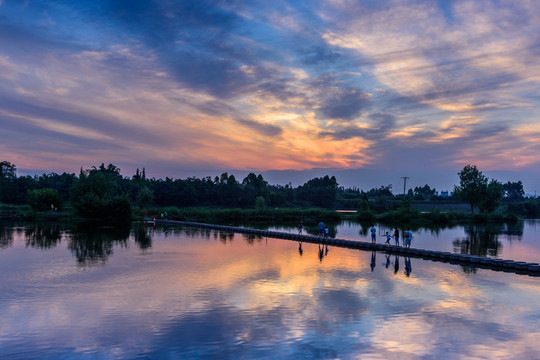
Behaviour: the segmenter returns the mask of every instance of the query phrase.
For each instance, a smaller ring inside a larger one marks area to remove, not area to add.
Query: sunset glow
[[[475,164],[485,171],[504,174],[500,181],[523,181],[526,192],[540,187],[538,117],[540,74],[538,54],[540,3],[484,0],[348,2],[325,0],[302,5],[293,1],[253,2],[155,1],[143,4],[99,2],[0,1],[0,156],[16,165],[20,174],[39,174],[43,172],[73,172],[103,163],[115,163],[127,177],[144,167],[150,177],[217,176],[221,171],[324,170],[329,174],[337,170],[394,170],[391,180],[381,175],[379,186],[408,175],[412,185],[451,186],[458,172],[465,164]],[[338,179],[341,185],[369,186],[360,180]]]

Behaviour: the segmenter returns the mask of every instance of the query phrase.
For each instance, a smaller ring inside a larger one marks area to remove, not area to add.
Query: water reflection
[[[227,242],[232,242],[234,238],[234,232],[226,231],[217,231],[219,239],[223,244],[227,244]]]
[[[254,234],[243,234],[244,239],[248,244],[252,245],[257,242],[257,243],[262,241],[264,238],[263,236]]]
[[[148,225],[147,224],[137,223],[139,224],[134,224],[133,229],[134,240],[141,250],[145,250],[151,248],[152,246],[152,239],[149,233]]]
[[[409,277],[412,271],[412,266],[410,257],[405,257],[405,275]]]
[[[12,246],[14,238],[14,228],[12,224],[0,222],[0,249],[4,249]]]
[[[129,224],[104,225],[92,222],[87,223],[83,222],[75,225],[69,236],[68,248],[76,258],[79,265],[89,265],[106,262],[113,252],[113,246],[126,247],[128,238],[130,234],[130,228]]]
[[[24,230],[26,241],[26,246],[29,247],[43,249],[48,249],[52,248],[56,246],[60,243],[64,229],[62,229],[60,225],[56,224],[45,224],[37,223],[32,226],[27,226]]]
[[[384,254],[385,261],[382,264],[384,265],[384,269],[391,269],[395,275],[399,273],[400,269],[400,263],[403,257],[403,261],[404,267],[403,274],[409,277],[412,272],[412,262],[410,256],[401,256],[398,254]],[[369,263],[370,271],[374,273],[377,263],[377,251],[370,251],[370,259]]]
[[[480,269],[477,274],[465,274],[455,265],[384,253],[278,239],[247,236],[197,228],[133,228],[126,242],[126,231],[94,226],[94,231],[109,234],[98,238],[90,229],[83,229],[78,241],[100,248],[91,258],[108,258],[106,266],[90,267],[82,271],[73,266],[72,250],[58,245],[55,251],[39,252],[24,248],[27,233],[15,230],[15,249],[0,252],[0,313],[0,357],[8,359],[37,358],[53,359],[216,358],[245,359],[261,358],[314,359],[341,358],[415,359],[476,358],[536,358],[540,350],[538,325],[540,306],[536,300],[540,291],[538,278]],[[75,241],[73,235],[62,234],[63,244]],[[102,255],[110,247],[115,254]],[[150,246],[155,250],[140,256]]]
[[[502,245],[498,238],[502,231],[501,226],[484,226],[470,225],[465,227],[464,232],[465,230],[466,236],[462,239],[457,239],[453,241],[454,248],[454,252],[462,254],[497,257],[502,247]]]

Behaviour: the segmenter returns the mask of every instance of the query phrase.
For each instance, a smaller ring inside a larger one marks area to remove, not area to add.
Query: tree
[[[318,206],[328,208],[333,208],[335,204],[338,186],[335,176],[330,177],[327,175],[324,177],[311,179],[298,189],[299,197],[302,200],[309,202],[315,206]]]
[[[510,201],[519,201],[523,200],[524,196],[524,192],[523,185],[521,181],[516,182],[512,182],[508,181],[507,183],[502,185],[505,193],[505,198]]]
[[[484,195],[481,200],[479,204],[480,211],[484,213],[490,213],[494,211],[497,207],[501,198],[503,197],[504,193],[503,185],[496,180],[492,179],[486,187],[484,193]]]
[[[0,164],[0,201],[12,203],[16,201],[16,185],[16,179],[17,181],[16,172],[16,166],[7,161],[2,161]]]
[[[53,209],[61,211],[62,207],[62,199],[59,193],[53,189],[48,188],[44,189],[37,189],[28,191],[27,201],[34,211],[47,211]]]
[[[458,173],[460,180],[460,185],[454,187],[454,197],[463,201],[469,204],[471,208],[471,215],[474,211],[474,208],[481,202],[486,193],[486,191],[488,180],[475,165],[467,165]]]
[[[373,188],[367,192],[368,199],[369,198],[374,198],[389,197],[393,197],[392,190],[392,186],[391,184],[387,186],[382,186],[379,188]]]
[[[0,181],[8,180],[13,181],[16,179],[16,168],[15,164],[11,164],[11,163],[7,161],[3,161],[1,162],[0,163]]]
[[[436,189],[432,189],[426,184],[425,186],[421,187],[415,187],[414,190],[414,198],[418,200],[431,200],[436,194]]]
[[[71,203],[74,208],[81,216],[89,218],[113,218],[121,220],[125,220],[129,218],[131,213],[131,206],[126,195],[121,193],[121,188],[120,183],[122,180],[119,169],[110,163],[106,169],[103,163],[98,170],[95,166],[89,170],[81,170],[78,181],[75,182],[71,188]]]
[[[153,202],[154,195],[152,190],[145,186],[146,187],[144,187],[140,189],[136,199],[137,203],[141,209],[146,209],[149,203]]]
[[[268,183],[264,179],[261,174],[257,175],[250,173],[244,178],[242,182],[243,190],[243,204],[246,206],[253,206],[255,200],[258,196],[262,196],[265,200],[269,198],[269,194]]]
[[[258,210],[264,210],[265,206],[265,200],[263,196],[257,196],[255,200],[255,208]]]

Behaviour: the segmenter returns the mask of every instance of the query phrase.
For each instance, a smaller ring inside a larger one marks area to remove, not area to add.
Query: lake
[[[297,358],[318,359],[540,359],[540,277],[529,276],[373,252],[269,238],[198,228],[147,227],[135,223],[131,228],[64,223],[56,224],[26,224],[2,223],[0,227],[0,359],[255,359]],[[507,259],[539,262],[540,258],[540,221],[530,220],[515,225],[459,227],[440,229],[413,229],[413,247],[479,254]],[[368,240],[367,229],[355,223],[331,224],[331,235],[345,239]],[[297,229],[272,225],[269,230],[293,232]],[[378,225],[379,234],[388,230]]]

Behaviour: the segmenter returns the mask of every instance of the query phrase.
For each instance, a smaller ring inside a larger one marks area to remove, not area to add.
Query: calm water
[[[335,247],[321,248],[315,244],[303,244],[300,251],[298,242],[191,228],[96,228],[63,224],[51,226],[35,225],[0,225],[0,359],[179,359],[204,358],[249,359],[258,358],[357,359],[540,359],[540,278],[423,260]],[[540,260],[540,222],[529,220],[516,229],[498,228],[495,233],[478,227],[466,229],[462,227],[432,231],[415,229],[413,246],[454,251],[486,252],[491,256],[536,261]],[[331,227],[338,238],[367,239],[364,229],[354,223]]]

